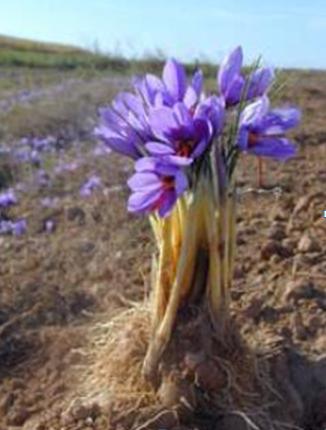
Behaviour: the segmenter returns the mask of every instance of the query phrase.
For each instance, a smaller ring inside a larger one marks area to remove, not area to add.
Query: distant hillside
[[[31,40],[25,39],[2,35],[0,35],[0,50],[6,50],[6,49],[22,51],[31,51],[45,53],[60,54],[64,53],[67,54],[84,53],[89,52],[79,47],[62,44],[54,43],[49,43]]]
[[[48,43],[18,38],[0,35],[0,66],[13,66],[45,68],[71,69],[79,67],[90,67],[102,69],[107,68],[120,69],[125,67],[126,61],[121,58],[111,56],[92,52],[78,47],[54,43]]]

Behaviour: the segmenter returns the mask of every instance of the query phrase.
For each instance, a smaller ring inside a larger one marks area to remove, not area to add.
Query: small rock
[[[298,245],[298,249],[299,251],[304,253],[311,252],[319,252],[322,250],[321,249],[317,241],[312,237],[308,235],[304,235],[300,240]]]

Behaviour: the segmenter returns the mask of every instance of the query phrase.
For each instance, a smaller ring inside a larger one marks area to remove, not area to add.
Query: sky
[[[226,52],[238,45],[242,45],[248,65],[261,54],[267,64],[276,67],[326,68],[326,0],[160,0],[2,0],[0,8],[0,33],[8,35],[47,41],[62,42],[89,48],[97,47],[106,52],[121,53],[127,56],[137,57],[162,51],[166,56],[186,61],[197,59],[206,59],[218,63]]]

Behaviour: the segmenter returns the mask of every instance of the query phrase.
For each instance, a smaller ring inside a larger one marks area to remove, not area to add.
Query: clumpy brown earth
[[[147,301],[150,285],[150,262],[154,247],[146,220],[128,214],[125,209],[128,192],[123,185],[131,167],[124,160],[111,154],[108,158],[89,162],[88,169],[96,169],[103,178],[106,187],[87,199],[79,198],[78,188],[85,175],[84,169],[69,173],[53,184],[50,195],[61,196],[56,208],[41,208],[39,202],[45,192],[37,191],[25,196],[11,214],[28,217],[29,234],[19,238],[0,236],[0,429],[49,430],[88,430],[164,428],[187,429],[254,429],[301,428],[307,430],[323,430],[326,425],[326,219],[322,217],[326,206],[326,134],[325,130],[326,94],[326,74],[302,72],[291,76],[283,98],[299,103],[305,119],[296,135],[299,145],[298,157],[285,164],[265,163],[265,188],[257,190],[255,160],[244,157],[238,177],[239,188],[237,258],[232,296],[232,326],[229,337],[215,347],[215,361],[187,349],[186,345],[194,335],[201,350],[203,338],[198,331],[203,322],[183,322],[176,338],[183,342],[184,357],[178,357],[186,373],[181,383],[174,383],[181,378],[178,370],[156,395],[140,378],[141,363],[149,339],[149,314]],[[46,234],[43,223],[49,218],[56,221],[55,231]],[[199,394],[211,390],[220,394],[213,400]],[[184,381],[196,379],[196,394]],[[168,351],[172,356],[175,347],[172,343]],[[266,418],[273,415],[274,424]]]

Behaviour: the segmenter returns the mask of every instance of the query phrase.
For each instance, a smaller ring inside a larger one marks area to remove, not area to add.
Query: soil
[[[136,354],[135,368],[139,368],[148,340],[148,316],[146,305],[150,284],[150,263],[154,246],[146,220],[128,214],[125,208],[127,192],[121,185],[130,173],[130,166],[114,154],[97,164],[105,179],[105,190],[87,200],[72,196],[58,188],[54,191],[62,196],[56,208],[40,211],[39,201],[41,194],[26,197],[14,211],[15,216],[23,215],[29,217],[31,228],[28,235],[20,238],[0,237],[0,430],[97,430],[141,428],[209,429],[280,428],[260,419],[265,404],[276,401],[269,408],[285,428],[301,428],[307,430],[323,430],[326,426],[326,218],[322,218],[326,202],[326,134],[325,130],[326,94],[326,73],[301,74],[300,81],[290,85],[285,97],[298,102],[306,115],[303,125],[295,136],[299,144],[298,156],[285,164],[265,162],[264,188],[257,188],[255,159],[243,158],[243,167],[238,177],[239,186],[237,255],[231,307],[233,329],[241,340],[240,355],[232,358],[231,364],[243,378],[248,368],[248,380],[239,381],[240,388],[250,391],[251,375],[263,377],[264,394],[268,385],[273,394],[253,400],[259,416],[244,415],[241,411],[241,397],[229,414],[215,412],[211,418],[177,413],[171,407],[171,394],[165,386],[156,397],[146,385],[142,392],[130,388],[131,375],[126,371],[125,399],[113,399],[112,392],[115,383],[110,376],[111,365],[122,363],[127,353]],[[213,365],[206,360],[204,368],[209,369],[209,375],[198,372],[206,391],[210,383],[220,384],[222,392],[219,405],[224,401],[225,374],[217,364]],[[108,344],[114,330],[125,333],[118,350],[108,352]],[[44,220],[50,217],[56,221],[56,230],[50,235],[43,231]],[[183,385],[176,384],[171,393],[179,398],[184,396],[187,403],[192,404],[192,394],[174,393]],[[83,176],[82,172],[64,179],[70,188]],[[161,406],[146,412],[146,405],[152,402]],[[258,370],[251,367],[254,362],[259,363]],[[134,309],[138,310],[138,318],[134,317]]]

